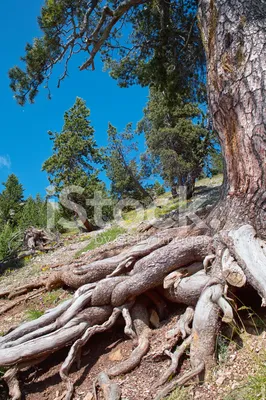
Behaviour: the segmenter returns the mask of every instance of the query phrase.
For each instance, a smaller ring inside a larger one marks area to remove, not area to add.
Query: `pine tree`
[[[46,201],[42,200],[41,196],[37,193],[35,200],[31,195],[24,203],[21,215],[21,218],[19,222],[19,226],[24,230],[32,226],[35,227],[41,228],[45,228],[46,227],[47,219]]]
[[[111,192],[118,198],[128,197],[137,200],[152,199],[149,193],[142,184],[142,177],[135,158],[133,152],[137,152],[138,148],[136,142],[133,141],[134,135],[132,128],[132,124],[130,123],[125,127],[124,131],[119,133],[115,127],[109,123],[108,132],[108,145],[105,151],[105,167],[108,178],[111,180]]]
[[[152,159],[149,163],[154,165],[153,172],[159,172],[167,186],[171,186],[173,197],[177,196],[176,186],[182,186],[186,188],[188,199],[192,195],[195,183],[195,181],[200,175],[204,166],[205,159],[211,146],[210,133],[201,123],[192,121],[201,116],[201,112],[197,106],[191,103],[187,103],[179,96],[169,99],[166,94],[153,89],[150,93],[150,98],[147,106],[145,110],[145,115],[139,126],[139,130],[143,130],[145,133],[148,149]]]
[[[86,198],[93,196],[94,190],[105,190],[105,185],[98,179],[98,171],[95,165],[101,161],[100,154],[94,138],[94,130],[89,119],[90,111],[86,106],[85,100],[77,98],[75,104],[64,114],[64,123],[62,131],[60,133],[48,131],[50,138],[53,142],[53,154],[43,165],[43,170],[48,173],[48,179],[55,189],[55,193],[59,196],[63,189],[67,190],[73,185],[81,188],[82,194],[73,193],[71,188],[67,198],[74,203],[71,213],[67,208],[64,215],[68,216],[74,213],[80,217],[87,230],[92,230],[94,227],[85,216],[80,214],[79,204],[85,209],[86,205]],[[88,218],[92,218],[93,214],[91,208],[86,208]]]
[[[20,184],[18,179],[16,175],[12,174],[8,176],[7,181],[3,183],[4,189],[0,195],[0,217],[1,223],[8,223],[13,226],[18,226],[22,210],[23,200],[23,192],[24,190],[22,184]]]

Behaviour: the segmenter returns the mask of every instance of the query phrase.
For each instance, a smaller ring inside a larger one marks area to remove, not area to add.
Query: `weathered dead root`
[[[35,283],[28,284],[14,289],[4,291],[0,293],[0,298],[2,298],[6,297],[10,300],[14,298],[15,297],[25,294],[32,290],[41,288],[41,287],[45,286],[45,282],[42,280]]]
[[[74,390],[74,386],[71,380],[68,375],[69,371],[81,349],[88,341],[94,334],[105,331],[111,328],[115,323],[119,315],[121,314],[123,307],[118,308],[114,308],[112,313],[108,320],[101,325],[94,325],[86,329],[86,330],[80,338],[75,341],[70,350],[67,357],[61,367],[60,371],[60,375],[63,381],[65,381],[67,385],[67,393],[64,400],[71,400],[73,395]]]

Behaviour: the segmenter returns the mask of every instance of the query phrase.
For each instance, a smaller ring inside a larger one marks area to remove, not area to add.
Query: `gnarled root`
[[[67,382],[67,392],[65,400],[71,400],[74,390],[74,386],[71,380],[68,376],[69,371],[75,359],[79,353],[81,349],[88,341],[94,334],[105,331],[112,327],[116,321],[119,315],[121,314],[122,308],[114,308],[112,313],[108,320],[101,325],[95,325],[88,327],[81,337],[75,341],[76,342],[72,345],[67,357],[60,369],[60,375],[63,381]]]
[[[171,273],[164,278],[163,286],[165,290],[166,289],[171,288],[169,287],[174,286],[176,289],[180,282],[182,278],[188,277],[203,269],[203,265],[201,262],[197,262],[182,268],[181,268]]]
[[[229,251],[237,262],[237,265],[241,267],[246,277],[248,282],[260,295],[262,299],[262,306],[266,306],[266,271],[265,267],[266,263],[266,245],[264,241],[258,237],[254,228],[250,225],[244,225],[239,228],[222,234],[222,238],[228,247]]]
[[[207,287],[203,292],[196,306],[192,330],[193,339],[190,351],[190,357],[192,368],[196,368],[204,361],[205,368],[209,368],[215,364],[215,348],[216,338],[219,327],[219,307],[224,311],[224,322],[230,322],[233,318],[233,312],[231,307],[223,297],[222,298],[224,289],[222,283],[215,283],[214,280],[212,286]]]
[[[180,316],[180,317],[177,322],[177,324],[175,328],[167,332],[166,337],[170,339],[176,337],[178,341],[180,336],[184,339],[189,335],[191,334],[191,328],[188,326],[192,323],[194,315],[194,309],[191,307],[187,307],[187,308],[184,314]]]
[[[12,400],[20,400],[21,398],[21,393],[19,385],[19,382],[17,378],[17,374],[18,370],[15,366],[14,368],[10,369],[4,374],[3,378],[5,381],[7,385],[9,390],[9,394]]]
[[[223,253],[222,260],[222,272],[224,277],[228,283],[232,286],[239,287],[243,287],[246,283],[246,277],[242,269],[241,268],[230,254],[229,250],[226,248]]]
[[[165,354],[171,358],[171,363],[170,367],[166,370],[156,385],[156,387],[158,387],[164,384],[170,377],[175,375],[178,367],[181,356],[183,355],[186,350],[190,345],[192,341],[192,336],[191,334],[188,338],[183,341],[183,342],[173,353],[167,350],[166,349]]]
[[[223,311],[223,321],[230,322],[233,318],[232,308],[224,295],[225,280],[231,285],[242,286],[251,276],[263,295],[264,277],[261,284],[250,266],[251,255],[248,250],[240,254],[243,244],[239,231],[230,232],[226,237],[219,236],[215,260],[209,271],[207,265],[214,257],[205,258],[214,250],[210,246],[215,242],[208,236],[189,236],[188,232],[194,232],[192,228],[182,229],[189,237],[173,239],[174,229],[157,238],[157,244],[153,236],[151,243],[146,242],[110,259],[94,262],[84,267],[76,267],[76,272],[64,270],[60,278],[70,286],[78,288],[72,299],[47,312],[38,319],[21,325],[0,339],[0,365],[11,367],[9,374],[15,393],[19,393],[17,389],[16,373],[20,365],[45,358],[62,347],[71,345],[68,355],[61,368],[60,374],[67,387],[66,400],[71,400],[74,390],[74,384],[68,375],[74,361],[79,357],[84,346],[94,334],[105,331],[114,326],[120,315],[125,320],[125,334],[131,338],[135,347],[129,358],[112,367],[98,376],[96,387],[100,388],[105,399],[112,400],[120,399],[121,392],[117,385],[110,381],[110,378],[127,373],[137,367],[144,356],[148,353],[151,339],[147,307],[153,302],[162,319],[167,309],[165,301],[188,305],[187,309],[177,322],[176,327],[167,333],[168,343],[163,352],[171,359],[171,365],[165,371],[157,385],[165,385],[164,389],[158,393],[156,400],[161,399],[177,386],[184,384],[193,377],[203,374],[216,361],[214,357],[216,338],[220,322],[219,313]],[[181,357],[190,345],[191,371],[167,384],[169,377],[175,375],[178,369]],[[266,259],[265,251],[261,249],[261,260]],[[255,246],[256,239],[253,235],[250,246]],[[170,352],[177,343],[177,349]],[[64,278],[68,273],[68,281]],[[166,243],[166,237],[171,239]]]
[[[161,390],[159,391],[154,400],[161,400],[163,399],[176,388],[176,387],[185,385],[186,383],[195,377],[201,374],[204,369],[204,362],[201,362],[199,365],[181,377],[173,380]]]
[[[197,302],[205,286],[209,283],[211,278],[206,274],[204,270],[200,270],[193,275],[182,279],[179,281],[178,285],[173,285],[167,288],[165,288],[161,291],[164,297],[172,302],[177,303],[191,305],[195,305]]]
[[[176,386],[185,384],[189,380],[196,376],[202,376],[205,370],[214,365],[215,361],[215,348],[216,338],[219,326],[219,308],[223,311],[224,315],[223,320],[226,322],[231,322],[233,318],[233,312],[231,307],[227,301],[223,298],[224,289],[222,284],[214,280],[212,280],[203,291],[200,297],[196,307],[193,321],[192,332],[177,349],[174,353],[166,352],[171,359],[171,365],[165,372],[157,385],[161,385],[167,381],[169,377],[175,374],[177,369],[180,358],[188,346],[190,346],[190,357],[192,370],[183,376],[171,382],[161,391],[156,395],[156,400],[162,399],[173,390]],[[186,337],[190,330],[183,329],[183,338]],[[188,314],[190,316],[190,311],[188,307]],[[188,320],[185,312],[185,320]]]
[[[142,304],[138,303],[132,308],[132,315],[134,328],[138,339],[137,346],[133,351],[128,359],[124,361],[113,367],[107,371],[108,376],[113,377],[124,374],[131,371],[139,365],[142,359],[147,353],[149,349],[149,331],[150,333],[149,324],[149,316],[146,308]]]
[[[120,400],[122,395],[121,390],[117,384],[111,381],[106,373],[102,372],[98,375],[97,379],[94,384],[94,396],[95,400],[99,399],[98,398],[97,393],[97,385],[102,391],[102,395],[103,393],[104,400]]]

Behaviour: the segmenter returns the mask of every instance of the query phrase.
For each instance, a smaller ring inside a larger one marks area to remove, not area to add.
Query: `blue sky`
[[[96,131],[95,136],[99,146],[105,145],[107,136],[106,130],[109,121],[119,129],[123,129],[127,122],[135,123],[141,119],[143,108],[147,100],[148,90],[137,86],[126,89],[119,88],[114,80],[109,77],[108,73],[102,71],[101,64],[94,72],[88,71],[78,72],[78,63],[74,60],[70,67],[70,76],[61,85],[60,89],[55,88],[59,72],[55,73],[51,82],[52,100],[48,101],[46,91],[42,90],[36,99],[35,104],[22,107],[16,104],[9,86],[8,72],[9,68],[19,63],[19,57],[23,55],[26,42],[31,42],[34,37],[40,36],[36,19],[43,4],[42,0],[10,0],[1,4],[1,22],[0,26],[1,48],[0,78],[1,100],[0,191],[2,188],[1,184],[10,173],[15,173],[25,188],[25,196],[31,195],[35,196],[38,192],[44,195],[48,182],[46,173],[40,171],[42,164],[51,154],[52,144],[47,135],[47,130],[60,131],[63,123],[63,113],[72,106],[77,96],[84,98],[91,111],[91,121]]]

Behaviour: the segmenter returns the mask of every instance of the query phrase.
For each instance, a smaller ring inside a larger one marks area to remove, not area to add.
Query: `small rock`
[[[156,311],[154,310],[152,310],[150,318],[150,322],[154,327],[155,328],[159,328],[160,322],[159,317]]]
[[[121,353],[121,350],[119,349],[114,351],[109,355],[108,359],[109,357],[109,360],[114,361],[120,361],[124,358],[123,357]]]
[[[217,386],[221,386],[224,382],[225,381],[225,377],[224,376],[220,376],[222,377],[219,377],[216,381]]]

